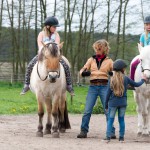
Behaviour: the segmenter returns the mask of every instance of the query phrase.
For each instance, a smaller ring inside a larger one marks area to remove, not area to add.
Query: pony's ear
[[[60,50],[63,46],[64,42],[61,42],[59,45]]]
[[[43,41],[42,41],[41,42],[44,48],[46,45]]]
[[[142,48],[141,44],[137,43],[138,45],[139,53],[140,53],[143,47]]]

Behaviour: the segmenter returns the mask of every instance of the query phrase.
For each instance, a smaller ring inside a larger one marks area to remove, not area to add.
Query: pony
[[[141,86],[139,87],[135,87],[134,96],[134,98],[137,104],[138,122],[138,129],[137,133],[139,137],[140,135],[145,136],[149,136],[150,132],[150,86],[149,82],[150,76],[150,45],[143,47],[139,44],[138,43],[138,47],[140,54],[139,56],[140,62],[137,67],[135,72],[135,76],[134,77],[136,82],[141,80],[141,76],[143,72],[146,77],[147,77],[148,81]]]
[[[65,132],[66,129],[71,129],[69,120],[68,115],[66,100],[66,79],[64,69],[60,62],[59,62],[61,57],[69,64],[69,62],[65,57],[60,55],[60,48],[62,48],[63,44],[64,43],[62,43],[58,45],[57,44],[52,42],[47,42],[49,43],[43,43],[43,47],[40,52],[38,56],[38,60],[33,69],[30,80],[30,88],[31,90],[36,96],[37,101],[38,105],[38,117],[39,115],[38,131],[36,132],[36,136],[41,137],[46,134],[51,134],[52,132],[52,137],[56,138],[60,137],[59,134],[61,132]],[[44,106],[46,106],[47,116],[47,121],[45,129],[43,134],[43,126]]]

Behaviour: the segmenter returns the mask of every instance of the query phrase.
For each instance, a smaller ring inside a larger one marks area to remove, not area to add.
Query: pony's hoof
[[[60,133],[65,133],[66,129],[65,128],[61,128],[59,129]]]
[[[138,132],[137,135],[138,137],[142,135],[142,132]]]
[[[36,133],[36,137],[43,137],[43,132],[37,131]]]
[[[142,134],[142,137],[149,137],[149,134]]]
[[[49,134],[51,134],[51,131],[49,130],[45,130],[44,133],[44,135]]]
[[[53,138],[59,138],[60,136],[59,137],[59,132],[53,132],[52,135]]]

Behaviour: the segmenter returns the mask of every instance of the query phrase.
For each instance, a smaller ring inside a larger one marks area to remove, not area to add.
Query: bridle
[[[39,60],[37,63],[37,73],[39,77],[42,81],[44,81],[48,78],[48,74],[51,72],[56,72],[57,73],[56,78],[59,78],[60,76],[60,68],[59,71],[53,70],[48,71],[47,76],[43,79],[42,79],[40,74],[39,71],[38,67],[39,63]],[[53,44],[58,45],[56,43],[52,42],[49,43],[44,46],[49,46],[49,44]],[[50,75],[49,74],[49,76],[50,76]]]
[[[141,71],[144,72],[146,70],[150,71],[150,69],[149,68],[145,68],[145,70],[142,65],[142,60],[140,61],[141,65]]]
[[[39,63],[39,62],[38,60],[37,67],[37,73],[39,77],[42,81],[45,81],[47,79],[48,75],[47,76],[43,79],[42,79],[40,74],[39,71],[38,67]],[[60,77],[60,71],[61,70],[57,71],[52,70],[50,71],[46,74],[49,74],[49,72],[56,72],[58,75],[55,77],[58,78]]]
[[[146,68],[144,69],[142,65],[142,60],[140,61],[141,67],[141,72],[142,72],[146,71],[144,70],[150,71],[150,69],[148,68]],[[146,85],[149,84],[150,84],[150,80],[149,77],[147,81],[145,81]]]

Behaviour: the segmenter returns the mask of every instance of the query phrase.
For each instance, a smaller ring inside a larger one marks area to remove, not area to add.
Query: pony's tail
[[[68,115],[67,104],[65,100],[65,104],[64,117],[64,121],[60,123],[59,124],[59,128],[71,129],[71,127]],[[61,114],[59,110],[59,119],[61,116]]]

